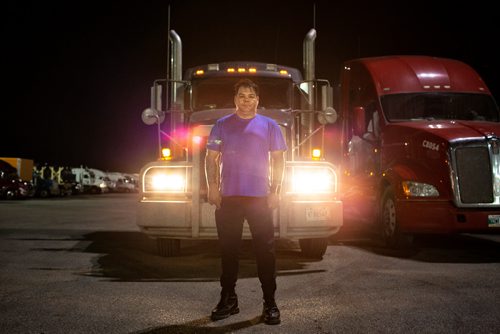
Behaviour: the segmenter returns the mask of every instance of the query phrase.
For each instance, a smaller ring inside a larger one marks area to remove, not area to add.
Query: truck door
[[[381,116],[378,97],[369,73],[363,68],[359,66],[352,66],[349,74],[348,86],[343,91],[345,101],[342,106],[348,110],[344,113],[343,148],[342,164],[343,168],[343,188],[344,216],[346,220],[372,222],[377,213],[377,189],[379,174],[380,131],[379,126]]]

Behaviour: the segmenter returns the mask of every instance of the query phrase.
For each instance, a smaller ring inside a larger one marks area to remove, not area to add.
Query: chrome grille
[[[500,205],[500,195],[496,180],[500,180],[500,155],[498,151],[498,140],[495,138],[490,138],[486,141],[476,142],[460,143],[451,149],[453,174],[452,180],[454,184],[455,201],[458,207],[496,206]]]

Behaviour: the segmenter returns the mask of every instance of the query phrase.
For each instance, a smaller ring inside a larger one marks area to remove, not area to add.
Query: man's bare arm
[[[283,151],[272,151],[271,154],[271,193],[279,193],[282,183],[284,175],[285,162],[284,153]]]
[[[220,208],[221,201],[221,197],[219,189],[219,166],[220,152],[208,149],[205,159],[205,170],[208,189],[208,202],[211,204],[216,205],[217,208]]]
[[[283,180],[284,174],[285,163],[284,152],[282,151],[271,151],[271,181],[270,194],[268,198],[268,206],[273,209],[277,207],[279,203],[279,197]]]

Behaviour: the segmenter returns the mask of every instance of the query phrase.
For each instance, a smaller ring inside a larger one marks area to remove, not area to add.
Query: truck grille
[[[500,205],[500,196],[498,187],[495,187],[495,181],[500,179],[500,158],[497,139],[490,139],[486,142],[482,142],[462,143],[458,146],[454,147],[451,151],[454,171],[454,182],[455,199],[457,206],[465,207],[484,206],[496,206]]]

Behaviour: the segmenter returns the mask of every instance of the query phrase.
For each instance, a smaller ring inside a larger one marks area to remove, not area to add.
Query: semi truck
[[[103,179],[106,175],[103,172],[99,170],[81,166],[77,167],[71,168],[71,172],[75,175],[75,181],[80,184],[82,188],[85,193],[99,194],[108,192],[109,190],[107,181]]]
[[[156,125],[158,136],[158,159],[145,165],[140,172],[140,197],[138,205],[137,224],[145,234],[157,240],[159,255],[172,256],[179,253],[181,239],[217,239],[217,234],[214,213],[215,207],[208,203],[204,164],[206,142],[211,129],[218,119],[235,111],[233,89],[234,84],[242,78],[249,78],[260,86],[260,99],[258,113],[273,118],[279,125],[287,143],[285,175],[280,204],[273,215],[276,238],[298,241],[302,253],[307,257],[321,258],[326,251],[330,237],[339,231],[343,221],[342,217],[343,211],[338,191],[339,170],[337,166],[325,160],[324,153],[329,143],[325,141],[325,125],[336,121],[336,111],[331,107],[333,90],[328,80],[316,79],[314,65],[314,46],[317,31],[310,29],[304,40],[304,77],[298,69],[277,64],[249,61],[227,61],[196,66],[188,69],[182,75],[182,45],[179,35],[172,29],[169,35],[169,67],[166,79],[156,80],[151,89],[151,107],[143,111],[142,118],[146,124]],[[251,238],[250,230],[245,224],[243,238]]]
[[[373,224],[389,246],[410,246],[414,235],[424,233],[448,233],[498,231],[500,226],[500,118],[497,104],[486,84],[472,67],[458,60],[424,56],[386,56],[351,60],[346,62],[341,70],[338,111],[340,120],[335,141],[341,143],[340,154],[337,158],[341,165],[341,190],[344,209],[345,226],[364,223]]]
[[[136,187],[131,177],[125,173],[117,172],[106,172],[107,176],[111,182],[112,186],[110,187],[110,191],[115,192],[125,192],[127,193],[136,191]]]

